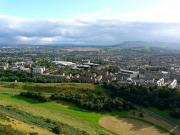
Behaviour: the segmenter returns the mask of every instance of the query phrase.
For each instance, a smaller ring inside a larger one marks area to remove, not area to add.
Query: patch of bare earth
[[[164,133],[166,132],[161,131],[150,125],[140,121],[133,119],[124,119],[126,118],[118,119],[117,118],[110,116],[106,116],[102,118],[101,118],[99,122],[100,125],[108,130],[112,131],[114,133],[120,135],[169,135],[169,133]]]
[[[172,125],[168,123],[162,119],[155,117],[154,117],[151,115],[147,114],[143,114],[143,117],[140,118],[139,116],[139,112],[135,111],[130,111],[128,115],[129,115],[130,118],[139,118],[143,120],[148,121],[152,123],[156,123],[155,124],[164,128],[172,133],[176,135],[180,135],[180,129],[176,126]]]

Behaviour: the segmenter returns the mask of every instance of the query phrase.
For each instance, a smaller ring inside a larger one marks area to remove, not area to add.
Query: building
[[[134,78],[138,77],[139,73],[139,71],[132,71],[128,70],[120,69],[121,70],[117,73],[128,78]]]
[[[104,76],[100,75],[95,78],[95,82],[100,82],[102,79],[103,77]]]
[[[76,69],[88,69],[92,66],[80,64],[78,65],[76,65]]]
[[[37,73],[41,74],[44,73],[45,69],[45,67],[37,67],[33,68],[33,73]]]
[[[24,67],[25,63],[26,62],[17,62],[14,64],[18,67]]]
[[[83,65],[86,65],[92,67],[98,67],[99,65],[100,64],[91,63],[89,60],[87,63],[83,63]]]
[[[10,70],[15,71],[19,71],[19,67],[15,66],[12,66],[10,69]]]
[[[0,69],[5,70],[7,70],[9,68],[9,64],[7,63],[5,64],[0,66]]]
[[[169,88],[173,88],[172,89],[176,87],[177,85],[177,80],[175,79],[170,83]]]
[[[60,65],[61,66],[71,66],[75,65],[75,63],[66,61],[53,61],[53,64],[54,62],[56,66]]]
[[[164,78],[162,78],[157,81],[157,86],[163,86],[164,84]]]

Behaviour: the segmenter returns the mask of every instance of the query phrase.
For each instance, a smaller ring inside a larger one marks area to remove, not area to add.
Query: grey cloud
[[[2,44],[6,43],[7,44],[37,44],[61,44],[65,43],[76,44],[116,44],[125,41],[163,41],[180,42],[180,23],[161,23],[139,22],[125,22],[117,20],[105,20],[85,21],[76,20],[68,21],[61,21],[53,20],[55,21],[43,20],[24,20],[19,18],[3,17],[0,16],[0,43]]]

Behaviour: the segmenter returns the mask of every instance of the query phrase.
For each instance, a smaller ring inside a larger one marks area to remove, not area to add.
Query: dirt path
[[[105,128],[119,135],[169,135],[169,134],[159,130],[152,126],[140,121],[132,119],[124,119],[126,118],[118,119],[116,118],[111,116],[107,116],[102,118],[101,118],[99,122],[100,125]]]

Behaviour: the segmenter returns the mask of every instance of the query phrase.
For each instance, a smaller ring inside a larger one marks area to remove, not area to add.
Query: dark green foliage
[[[165,110],[165,109],[172,110],[171,114],[174,116],[178,117],[179,111],[180,110],[176,108],[180,108],[180,91],[176,89],[171,89],[167,87],[160,87],[152,86],[150,87],[134,85],[122,85],[115,83],[111,83],[113,84],[104,84],[104,86],[109,92],[112,97],[117,98],[117,97],[122,98],[126,101],[128,101],[134,104],[135,104],[146,107],[154,107]],[[177,109],[174,109],[175,108]]]
[[[144,116],[144,115],[141,111],[139,114],[139,117],[143,118]]]
[[[47,102],[48,100],[49,99],[40,93],[30,92],[21,92],[20,95],[21,96],[29,98],[35,99],[41,102]]]
[[[58,126],[56,126],[52,128],[52,132],[56,134],[60,134],[61,132],[61,128]]]
[[[177,118],[180,118],[180,108],[176,108],[174,109],[169,113],[174,117]]]
[[[33,74],[33,75],[30,73],[28,73],[24,71],[16,71],[4,70],[0,70],[0,81],[13,82],[16,80],[19,82],[28,82],[43,83],[56,83],[65,82],[66,80],[64,78],[55,76],[46,76],[39,74]]]
[[[126,110],[130,108],[131,108],[131,106],[121,98],[113,98],[108,95],[105,91],[101,92],[95,91],[92,93],[91,91],[87,91],[83,93],[80,93],[76,91],[70,90],[68,91],[61,91],[57,94],[53,94],[51,97],[52,100],[63,100],[74,103],[78,106],[85,109],[99,111],[108,111],[117,110],[121,111],[122,110]]]

